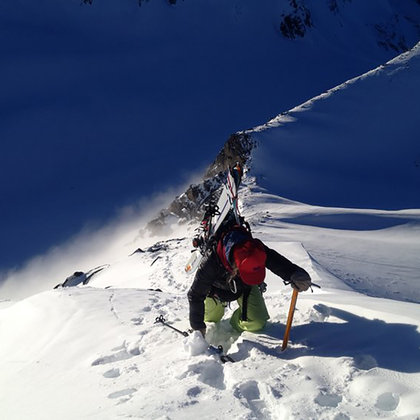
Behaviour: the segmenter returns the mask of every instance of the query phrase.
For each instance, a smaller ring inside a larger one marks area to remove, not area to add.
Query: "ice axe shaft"
[[[297,298],[299,292],[295,289],[294,288],[293,292],[289,310],[288,316],[285,333],[284,334],[282,346],[281,350],[284,351],[287,347],[289,337],[292,324],[293,320],[294,313],[296,305]]]

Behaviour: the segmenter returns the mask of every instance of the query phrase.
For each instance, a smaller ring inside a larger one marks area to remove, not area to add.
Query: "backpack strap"
[[[217,246],[217,248],[216,248],[219,259],[223,266],[227,271],[232,272],[232,268],[229,263],[226,257],[225,249],[223,245],[223,237],[218,241]]]
[[[243,321],[248,321],[247,314],[248,299],[251,292],[251,287],[246,287],[244,290],[243,294],[242,307],[241,320]]]
[[[245,226],[241,225],[236,225],[232,226],[221,234],[217,243],[216,251],[220,261],[223,266],[231,275],[229,278],[228,282],[232,292],[236,294],[237,290],[235,280],[236,275],[233,271],[231,263],[231,257],[232,259],[231,251],[236,244],[252,239],[252,235],[249,226],[246,222]],[[243,288],[243,299],[241,319],[247,321],[247,310],[248,298],[252,289],[242,282]]]

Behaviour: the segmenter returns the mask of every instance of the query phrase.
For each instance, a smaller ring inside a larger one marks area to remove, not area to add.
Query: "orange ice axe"
[[[287,347],[289,337],[293,319],[297,299],[298,295],[298,291],[294,289],[293,292],[289,310],[288,316],[285,333],[283,338],[282,349],[280,350],[284,351]]]

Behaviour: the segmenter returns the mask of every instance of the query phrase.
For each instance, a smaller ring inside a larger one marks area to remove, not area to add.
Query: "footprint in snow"
[[[125,351],[122,351],[115,354],[101,357],[93,361],[91,365],[94,366],[103,365],[113,363],[131,358],[134,355],[131,355]]]
[[[121,374],[119,369],[111,369],[107,371],[103,374],[103,377],[108,378],[116,378],[120,376]]]
[[[351,420],[349,416],[343,413],[339,413],[334,416],[333,420]]]
[[[138,326],[143,324],[143,318],[137,317],[139,318],[132,318],[131,321],[134,325]]]
[[[217,389],[223,390],[227,388],[226,387],[224,381],[224,375],[223,368],[222,364],[218,361],[214,360],[208,360],[192,365],[188,367],[186,372],[179,376],[180,380],[184,378],[191,375],[198,375],[198,380],[203,383]]]
[[[260,388],[257,382],[252,380],[239,384],[234,391],[234,396],[241,401],[241,403],[251,410],[254,416],[259,419],[271,419],[272,417],[270,412],[263,398],[262,399]]]
[[[152,305],[153,307],[153,305],[158,303],[159,299],[154,296],[151,296],[149,299],[149,301]]]
[[[129,388],[127,389],[126,389],[114,392],[108,395],[108,398],[111,399],[115,399],[128,396],[131,398],[133,393],[137,392],[137,389],[135,388]]]
[[[398,407],[400,399],[398,394],[389,392],[387,392],[378,396],[375,406],[377,408],[384,411],[392,411],[394,410]]]
[[[197,397],[202,391],[202,389],[200,387],[196,386],[191,388],[187,390],[187,396],[192,397]]]
[[[302,371],[302,367],[300,365],[293,363],[286,363],[280,370],[280,375],[283,377],[287,377],[292,376],[301,372]]]
[[[319,405],[323,407],[337,407],[342,400],[342,396],[336,394],[328,393],[321,391],[315,399],[314,401]]]
[[[128,347],[125,343],[122,345],[112,350],[117,351],[116,353],[106,356],[101,357],[94,360],[91,364],[91,366],[95,366],[108,364],[113,363],[120,361],[129,359],[133,357],[139,356],[144,350],[137,345]]]
[[[315,322],[325,322],[331,315],[331,308],[325,305],[321,304],[316,304],[318,305],[314,305],[311,311],[309,316],[309,320]]]

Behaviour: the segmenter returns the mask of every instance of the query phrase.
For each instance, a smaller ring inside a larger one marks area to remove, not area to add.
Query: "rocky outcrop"
[[[208,168],[203,177],[203,181],[199,184],[192,184],[184,193],[179,196],[171,203],[167,209],[161,210],[158,216],[149,223],[146,228],[151,234],[159,234],[167,225],[169,219],[174,217],[181,222],[188,222],[188,221],[201,218],[203,214],[203,205],[211,197],[217,197],[224,179],[224,175],[227,169],[239,162],[243,166],[245,166],[249,158],[251,151],[255,145],[248,133],[241,133],[232,134],[223,147],[212,164]]]
[[[377,43],[382,47],[388,50],[394,50],[397,54],[408,50],[409,48],[408,44],[403,34],[399,29],[400,21],[398,15],[394,15],[389,21],[374,25],[375,31],[376,29],[378,39]],[[419,27],[417,24],[417,30]]]
[[[287,38],[292,39],[299,37],[304,37],[305,33],[308,28],[312,27],[312,20],[310,11],[305,5],[303,1],[295,0],[290,0],[291,12],[282,14],[282,19],[280,25],[280,30],[283,35]]]
[[[316,2],[305,0],[284,0],[278,4],[277,29],[281,35],[290,40],[295,40],[307,36],[310,30],[317,28],[318,32],[323,25],[334,25],[334,21],[339,21],[341,26],[344,17],[352,16],[361,6],[351,0],[320,0]],[[406,0],[400,2],[383,0],[385,13],[374,14],[369,16],[362,13],[360,17],[364,24],[375,29],[377,37],[377,45],[389,51],[400,53],[408,50],[414,46],[420,36],[419,11],[416,7],[420,6],[420,0]],[[174,7],[184,3],[179,0],[159,0],[164,2],[170,7]],[[153,0],[132,0],[141,6]],[[81,0],[81,4],[92,5],[95,0]],[[331,16],[326,16],[327,9],[331,12]],[[325,36],[325,29],[320,32]],[[194,1],[190,0],[185,5]]]

